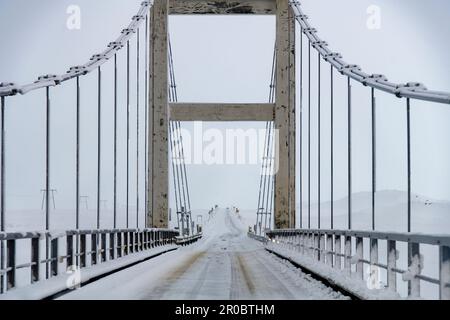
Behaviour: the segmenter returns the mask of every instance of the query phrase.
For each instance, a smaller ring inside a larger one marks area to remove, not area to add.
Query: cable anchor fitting
[[[339,69],[339,71],[343,76],[345,73],[346,72],[360,71],[362,70],[360,66],[351,64],[347,64],[348,65],[341,66]]]

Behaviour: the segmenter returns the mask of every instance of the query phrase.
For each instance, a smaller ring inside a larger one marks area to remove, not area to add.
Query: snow
[[[287,259],[295,262],[311,270],[327,280],[331,283],[335,284],[356,295],[361,299],[368,300],[390,300],[399,299],[400,297],[397,293],[384,289],[374,289],[370,290],[367,285],[366,281],[360,280],[353,276],[349,276],[343,271],[334,269],[324,264],[314,260],[293,250],[290,250],[279,245],[268,242],[268,248]]]
[[[125,275],[129,271],[123,271],[98,282],[111,290],[105,290],[105,299],[126,298],[152,298],[171,297],[174,290],[171,286],[190,287],[185,284],[203,282],[205,287],[210,282],[219,281],[217,292],[226,292],[222,295],[210,293],[213,289],[204,289],[206,296],[226,298],[233,296],[256,299],[260,297],[256,291],[261,290],[270,291],[263,288],[261,277],[265,280],[275,278],[269,271],[261,271],[261,265],[266,264],[275,270],[285,270],[279,264],[283,261],[264,251],[263,245],[246,236],[248,229],[254,225],[256,218],[255,210],[236,210],[232,207],[228,209],[221,209],[209,216],[208,210],[194,210],[193,219],[197,223],[197,216],[202,216],[203,224],[203,239],[195,244],[164,255],[129,269],[140,273],[138,278],[131,270],[128,276],[132,279],[142,279],[129,281]],[[412,231],[428,234],[449,234],[450,218],[450,203],[413,194],[412,213]],[[405,232],[407,200],[405,191],[377,191],[376,198],[376,225],[378,230],[383,231]],[[42,230],[45,217],[44,211],[18,211],[8,210],[7,219],[7,232],[21,232],[33,230]],[[369,230],[371,218],[371,194],[366,192],[352,194],[353,216],[354,229]],[[424,260],[422,274],[435,278],[439,278],[439,254],[437,246],[422,245],[421,250]],[[55,234],[60,230],[73,229],[74,215],[73,210],[52,210],[52,229]],[[346,229],[347,209],[347,198],[334,201],[335,228]],[[95,298],[103,297],[98,283],[74,292],[66,297],[79,298],[85,296]],[[96,223],[96,210],[81,210],[82,229],[92,229]],[[297,293],[298,288],[291,288],[289,283],[296,283],[298,276],[292,276],[291,281],[267,280],[275,289],[278,282],[294,292],[293,296],[303,299],[307,296],[316,296],[312,293]],[[246,272],[253,277],[251,282],[258,290],[251,292],[247,289],[231,289],[232,283],[241,281],[245,286],[243,266],[251,271]],[[421,293],[424,298],[438,299],[438,286],[421,281]],[[24,240],[18,241],[18,264],[28,262],[29,256],[28,243]],[[399,243],[397,248],[399,256],[398,265],[400,269],[407,270],[407,244]],[[329,228],[330,202],[321,203],[322,227]],[[29,269],[22,269],[17,272],[18,286],[28,288]],[[102,228],[112,227],[112,211],[104,209],[102,213]],[[172,283],[165,295],[151,294],[164,281]],[[408,283],[399,275],[397,279],[400,295],[405,298]],[[317,227],[317,203],[311,203],[311,227]],[[379,245],[380,263],[386,263],[386,245],[382,240]],[[189,277],[189,281],[170,276],[170,272],[181,273]],[[289,294],[274,293],[263,297],[290,298]],[[177,296],[188,297],[187,289],[179,289],[181,293]],[[171,227],[175,227],[177,218],[172,215]],[[364,244],[364,255],[368,256],[368,245]],[[50,286],[50,282],[43,281],[42,287]],[[206,280],[202,281],[200,273],[205,274]],[[130,225],[136,225],[131,215]],[[303,227],[307,223],[303,214]],[[308,212],[304,203],[303,212]],[[146,283],[149,287],[142,287],[142,283]],[[382,279],[386,274],[382,269]],[[201,291],[196,297],[202,297]],[[198,275],[195,270],[202,270]],[[205,264],[210,266],[204,269]]]
[[[424,196],[412,194],[412,232],[417,233],[435,235],[450,235],[450,202],[439,200]],[[384,190],[376,192],[376,213],[375,218],[377,231],[388,232],[406,232],[407,222],[407,192],[392,190]],[[371,192],[360,192],[352,194],[352,227],[356,230],[371,230]],[[422,274],[439,280],[439,246],[421,245],[420,250],[423,257],[423,267]],[[334,225],[335,229],[347,230],[348,198],[334,200]],[[421,280],[421,297],[427,299],[439,299],[439,286]],[[403,270],[408,270],[407,261],[407,243],[398,242],[397,246],[398,254],[397,267]],[[330,202],[321,202],[321,228],[330,229]],[[248,226],[253,226],[256,220],[255,210],[241,210],[242,219],[246,222]],[[311,202],[311,228],[317,228],[318,204]],[[404,299],[407,295],[407,282],[402,279],[401,275],[398,275],[397,280],[399,292]],[[379,262],[386,265],[386,241],[379,241]],[[308,205],[305,201],[303,205],[303,227],[307,226]],[[369,258],[369,242],[364,241],[364,257]],[[383,268],[380,272],[384,286],[386,283],[386,273]],[[299,226],[299,221],[297,221],[297,229]],[[296,214],[299,215],[299,207]]]
[[[218,299],[349,299],[308,276],[296,268],[266,251],[263,244],[247,237],[248,228],[244,218],[231,209],[219,209],[209,221],[205,221],[203,238],[193,245],[180,248],[176,251],[165,254],[99,280],[61,297],[61,299],[205,299],[211,300]]]
[[[49,297],[67,289],[70,287],[85,283],[92,279],[129,265],[158,255],[167,252],[178,249],[173,245],[166,246],[154,248],[143,252],[133,254],[119,258],[115,260],[109,261],[84,269],[78,270],[70,270],[73,272],[67,272],[47,280],[36,283],[31,285],[13,289],[2,295],[0,295],[0,300],[36,300]]]

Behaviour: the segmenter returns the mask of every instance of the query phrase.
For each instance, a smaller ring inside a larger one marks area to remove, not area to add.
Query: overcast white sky
[[[356,63],[369,73],[382,73],[395,82],[419,81],[433,89],[450,91],[450,65],[448,36],[450,32],[450,4],[445,0],[341,0],[303,0],[303,7],[321,36],[350,63]],[[32,81],[42,74],[63,73],[71,66],[84,63],[92,54],[102,51],[109,41],[115,39],[137,11],[141,0],[39,0],[0,0],[0,80],[21,83]],[[254,102],[267,100],[274,38],[274,17],[197,17],[171,17],[170,26],[180,100],[204,102]],[[16,209],[40,207],[40,194],[44,181],[43,92],[37,92],[8,102],[7,120],[8,154],[7,207]],[[450,200],[450,156],[448,144],[450,113],[449,106],[413,102],[413,192],[440,199]],[[205,166],[193,165],[188,167],[193,208],[206,208],[216,204],[256,208],[260,166]],[[378,188],[406,190],[404,101],[380,94],[378,98],[379,136]],[[58,191],[57,200],[60,207],[73,208],[74,176],[74,105],[70,97],[74,91],[73,83],[54,90],[54,101],[52,155],[53,166],[52,184]],[[370,191],[369,89],[356,86],[354,90],[354,192]],[[82,193],[95,198],[95,116],[95,75],[83,79],[83,102],[82,169],[85,173],[82,183]],[[336,163],[337,168],[335,197],[344,197],[346,193],[346,150],[337,148]],[[336,144],[345,148],[345,94],[336,98]],[[73,4],[81,6],[82,30],[66,29],[67,7]],[[366,27],[367,9],[373,3],[381,8],[381,30],[370,30]],[[111,161],[104,169],[104,198],[112,202]],[[205,127],[232,128],[262,127],[264,124],[204,124]],[[328,163],[323,161],[323,199],[329,199]],[[112,131],[112,114],[105,111],[103,136],[107,137]],[[105,143],[104,156],[112,156],[112,146]],[[328,139],[323,144],[323,160],[328,157]],[[105,110],[112,101],[105,88]],[[104,67],[105,80],[111,73],[111,67]],[[330,116],[326,108],[323,113],[324,124]],[[324,87],[324,106],[329,98]],[[337,80],[337,88],[341,88],[344,80]],[[325,125],[323,133],[325,138],[329,134]],[[324,70],[324,84],[329,81]],[[314,178],[318,168],[313,163]],[[119,159],[119,165],[123,166],[123,159]],[[130,184],[134,186],[134,173]],[[122,92],[118,99],[125,99]],[[119,64],[125,61],[119,57]]]

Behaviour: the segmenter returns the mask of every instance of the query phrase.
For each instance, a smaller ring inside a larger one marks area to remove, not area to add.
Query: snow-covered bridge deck
[[[61,297],[61,299],[349,299],[341,294],[327,287],[320,282],[303,273],[299,269],[267,252],[262,244],[247,237],[245,226],[234,212],[223,210],[219,210],[215,217],[206,226],[204,238],[194,245],[177,250],[119,272],[88,285]]]

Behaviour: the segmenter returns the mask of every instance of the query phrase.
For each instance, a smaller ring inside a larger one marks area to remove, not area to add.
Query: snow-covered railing
[[[421,298],[421,281],[436,285],[439,289],[439,298],[443,300],[450,300],[450,235],[431,235],[411,233],[393,233],[369,231],[296,229],[297,230],[278,230],[267,232],[270,243],[275,246],[280,245],[301,255],[306,256],[333,269],[342,270],[348,275],[364,280],[376,273],[377,277],[382,275],[375,271],[377,267],[386,270],[386,288],[393,292],[398,292],[397,283],[397,276],[401,275],[402,280],[408,282],[408,297],[414,299]],[[424,256],[421,252],[421,245],[434,246],[439,248],[439,279],[422,274],[424,263]],[[399,253],[398,247],[402,243],[407,245],[407,270],[403,270],[398,267]],[[379,256],[382,247],[385,248],[386,264],[380,263]],[[364,273],[365,264],[369,267],[370,272]],[[369,249],[364,251],[364,243],[368,243]]]
[[[131,21],[115,40],[109,43],[103,51],[94,55],[85,64],[68,68],[67,72],[57,75],[42,75],[34,82],[22,85],[0,81],[0,255],[0,294],[16,287],[26,279],[26,284],[37,282],[44,278],[41,274],[41,264],[45,266],[45,280],[59,273],[58,268],[65,262],[68,266],[87,267],[88,263],[95,264],[154,246],[172,242],[176,232],[168,230],[118,230],[118,212],[124,213],[126,222],[123,226],[129,227],[129,214],[132,196],[129,187],[130,166],[126,166],[127,185],[126,194],[126,210],[118,211],[118,198],[121,192],[116,192],[121,168],[117,159],[120,155],[119,142],[120,136],[119,131],[120,125],[126,126],[126,148],[129,149],[131,143],[136,142],[136,169],[138,176],[147,171],[149,151],[148,126],[150,116],[147,97],[149,76],[148,60],[151,44],[150,11],[154,1],[143,1]],[[32,233],[8,233],[6,222],[8,220],[6,206],[8,185],[5,181],[10,169],[6,162],[12,150],[8,146],[14,146],[16,142],[7,140],[5,128],[9,125],[13,126],[20,122],[20,118],[8,117],[9,111],[15,108],[8,103],[18,99],[17,94],[25,95],[33,91],[43,92],[42,110],[45,121],[41,128],[45,134],[45,144],[42,144],[42,150],[45,154],[45,166],[41,167],[45,175],[42,206],[45,211],[45,231]],[[93,174],[84,172],[80,165],[82,160],[81,156],[83,131],[89,128],[90,132],[97,132],[96,153],[95,165],[97,169],[96,176],[96,200],[97,222],[95,231],[65,231],[59,234],[53,232],[50,200],[53,188],[52,161],[53,120],[52,113],[55,107],[62,107],[61,103],[53,103],[54,93],[67,86],[72,81],[74,92],[66,97],[63,104],[72,101],[75,116],[70,119],[74,129],[75,141],[70,138],[64,141],[73,145],[75,167],[66,170],[71,170],[75,179],[75,187],[73,191],[75,223],[73,229],[80,230],[81,176]],[[112,179],[113,183],[113,229],[104,231],[101,222],[102,207],[102,165],[113,163]],[[105,121],[102,110],[107,103],[103,103],[105,81],[102,71],[106,65],[113,66],[114,72],[108,76],[114,85],[111,93],[114,107],[113,130],[109,135],[102,135],[102,129]],[[97,83],[96,87],[97,107],[95,111],[89,106],[92,113],[96,112],[96,121],[84,126],[82,116],[84,88],[90,86],[83,81],[89,73],[96,73]],[[145,219],[137,219],[136,228],[144,228],[153,225],[147,220],[151,214],[146,192],[143,206],[145,210]],[[125,109],[129,116],[131,108],[135,108],[136,122],[136,136],[131,135],[131,117],[121,117],[119,111]],[[136,85],[131,84],[131,59],[136,61]],[[112,154],[105,158],[102,147],[106,144],[114,146]],[[139,206],[140,184],[136,184],[136,205],[137,213],[141,211]],[[126,92],[126,104],[121,103],[118,98],[120,89]],[[119,86],[119,74],[126,75],[126,86]],[[119,52],[123,52],[127,62],[121,64],[118,60]],[[145,158],[145,165],[140,165],[141,156],[138,150],[144,150]],[[131,153],[126,152],[126,163],[133,161]],[[142,112],[145,118],[144,131],[140,127]],[[131,95],[133,95],[136,88],[136,101],[131,104]],[[22,276],[28,271],[32,272],[30,278]],[[133,53],[130,49],[133,41],[136,45]],[[147,176],[145,182],[145,190],[149,190]],[[145,92],[143,100],[138,92]],[[41,251],[46,258],[41,261]]]
[[[198,241],[198,240],[202,238],[202,233],[199,233],[194,235],[188,236],[179,236],[175,237],[175,244],[183,246],[188,245]]]
[[[263,236],[258,235],[252,232],[248,232],[248,236],[253,239],[264,243],[267,243],[268,240],[269,239]]]
[[[0,269],[1,293],[5,293],[9,290],[17,287],[17,271],[24,269],[29,271],[31,284],[57,276],[61,273],[63,265],[69,270],[85,268],[157,247],[174,244],[178,231],[163,229],[116,229],[114,230],[79,230],[56,232],[0,233],[0,241],[6,242],[6,256],[5,263]],[[25,263],[19,262],[18,253],[24,253],[25,247],[29,248],[30,255],[27,255]],[[48,258],[41,258],[44,251],[50,252]],[[45,275],[41,275],[41,267],[45,268]],[[17,250],[20,245],[21,251]],[[45,246],[44,250],[40,248]]]

